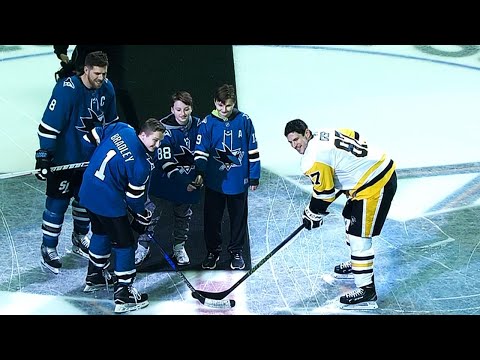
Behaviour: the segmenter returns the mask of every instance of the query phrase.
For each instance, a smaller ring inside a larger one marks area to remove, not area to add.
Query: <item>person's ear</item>
[[[305,135],[308,141],[309,140],[310,140],[312,136],[312,134],[311,130],[307,128],[305,131]]]

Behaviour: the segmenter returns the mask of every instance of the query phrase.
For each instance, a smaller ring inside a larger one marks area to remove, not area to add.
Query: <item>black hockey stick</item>
[[[226,297],[261,266],[266,262],[277,252],[291,240],[305,227],[302,223],[298,228],[293,231],[289,236],[278,245],[268,254],[246,273],[232,286],[228,289],[224,291],[217,293],[197,290],[198,295],[205,297],[207,299],[211,299],[220,300]],[[196,297],[193,291],[191,296]]]
[[[29,170],[25,171],[0,174],[0,179],[6,179],[27,175],[34,175],[40,172],[39,168],[34,170]],[[51,167],[50,170],[54,172],[57,171],[73,169],[79,168],[83,168],[88,166],[89,162],[84,162],[80,163],[75,163],[57,166]]]
[[[235,305],[235,300],[228,300],[214,299],[206,298],[199,293],[188,280],[184,274],[180,271],[167,253],[163,249],[159,242],[155,238],[152,231],[147,231],[146,234],[148,238],[157,244],[162,254],[171,267],[182,279],[186,283],[188,287],[192,292],[192,296],[204,305],[209,307],[216,308],[224,309],[233,308]]]

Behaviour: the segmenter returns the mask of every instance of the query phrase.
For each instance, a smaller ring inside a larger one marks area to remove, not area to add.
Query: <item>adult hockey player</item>
[[[104,125],[118,120],[115,99],[115,92],[113,87],[106,77],[108,66],[108,56],[102,52],[93,52],[86,55],[83,75],[68,77],[56,83],[40,124],[38,130],[40,149],[35,152],[36,168],[41,171],[36,175],[39,180],[46,181],[46,201],[43,216],[42,229],[41,262],[44,267],[57,275],[62,265],[57,249],[65,214],[73,197],[72,206],[73,227],[72,240],[72,251],[88,259],[88,245],[89,239],[85,236],[89,230],[89,219],[85,209],[78,203],[78,192],[85,169],[76,169],[51,172],[50,167],[55,166],[89,161],[89,154],[83,150],[82,141],[82,136],[86,134],[95,126],[100,124]]]
[[[106,53],[109,59],[108,77],[115,87],[118,107],[123,113],[124,117],[123,121],[128,123],[138,130],[139,122],[136,107],[128,86],[128,70],[126,49],[127,45],[112,45],[98,44],[94,45],[76,45],[69,59],[68,52],[69,45],[53,45],[55,54],[60,61],[61,69],[55,73],[56,80],[76,74],[80,76],[83,72],[85,58],[88,53],[95,51],[102,51]]]
[[[302,216],[305,228],[310,230],[323,224],[329,206],[335,199],[338,191],[344,192],[348,198],[342,213],[345,222],[346,242],[350,249],[350,260],[334,267],[334,272],[338,277],[352,274],[357,288],[340,297],[341,308],[359,308],[368,309],[377,307],[377,296],[375,287],[373,267],[374,261],[374,251],[371,238],[380,234],[396,191],[397,183],[394,161],[383,151],[375,148],[365,142],[356,131],[349,129],[321,129],[313,132],[302,119],[294,119],[286,124],[284,134],[293,148],[302,155],[301,166],[302,173],[311,179],[313,190],[311,199]]]

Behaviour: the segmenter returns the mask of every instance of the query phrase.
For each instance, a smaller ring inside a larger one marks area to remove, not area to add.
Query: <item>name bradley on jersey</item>
[[[117,133],[111,137],[111,139],[114,144],[120,152],[123,158],[128,158],[124,161],[126,162],[135,160],[134,159],[134,158],[128,147],[123,140],[119,134]]]

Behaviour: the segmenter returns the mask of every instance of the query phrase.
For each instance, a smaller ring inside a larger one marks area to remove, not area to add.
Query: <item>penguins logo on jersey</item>
[[[180,145],[182,152],[177,154],[174,154],[174,158],[177,163],[176,165],[179,170],[179,171],[182,175],[183,173],[188,174],[195,168],[194,161],[194,152],[192,152],[189,148],[182,145]]]

